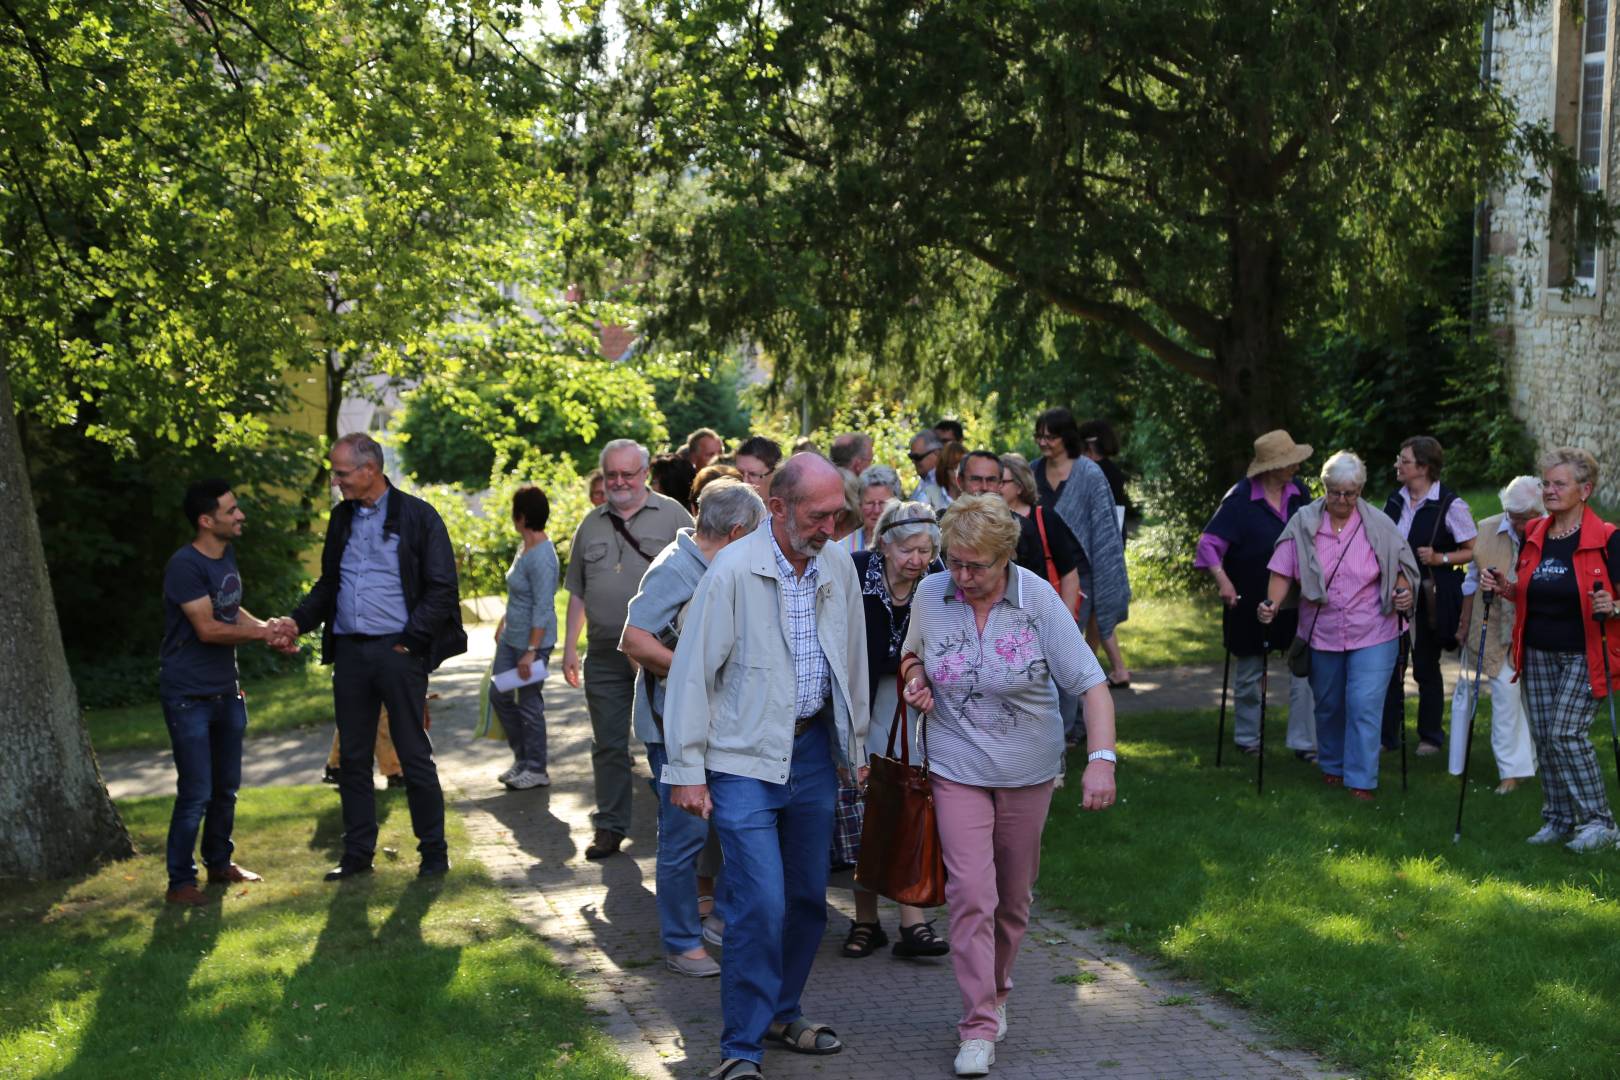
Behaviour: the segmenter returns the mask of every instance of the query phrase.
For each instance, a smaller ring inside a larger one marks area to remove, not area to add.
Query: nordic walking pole
[[[1616,759],[1617,778],[1620,778],[1620,726],[1617,726],[1615,696],[1612,680],[1611,663],[1608,651],[1607,634],[1607,615],[1600,615],[1594,612],[1593,617],[1599,624],[1607,693],[1606,695],[1611,729],[1611,737]],[[1600,583],[1594,582],[1592,592],[1602,591]]]
[[[1462,766],[1457,817],[1453,844],[1459,843],[1462,835],[1464,801],[1466,796],[1474,722],[1476,718],[1484,655],[1492,605],[1495,597],[1492,591],[1482,591],[1483,611],[1479,647],[1476,657],[1476,670],[1473,682],[1473,695],[1468,718],[1465,740],[1465,754]],[[1488,571],[1494,575],[1497,568],[1491,567]]]
[[[1217,767],[1221,766],[1224,744],[1224,730],[1226,717],[1230,670],[1232,661],[1232,655],[1230,649],[1226,650],[1219,716],[1216,763]]]
[[[1265,751],[1265,726],[1268,690],[1269,652],[1269,640],[1262,643],[1262,674],[1260,683],[1261,697],[1259,719],[1259,734],[1257,762],[1257,794],[1263,795],[1263,782]]]
[[[1408,774],[1406,741],[1405,698],[1405,679],[1410,645],[1403,619],[1399,642],[1395,689],[1400,700],[1399,721],[1399,742],[1401,761],[1401,777],[1403,794],[1408,790],[1407,779]]]

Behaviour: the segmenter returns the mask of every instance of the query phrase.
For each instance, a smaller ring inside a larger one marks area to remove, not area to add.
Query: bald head
[[[779,545],[790,559],[801,562],[817,555],[836,532],[838,521],[845,508],[845,493],[842,475],[835,466],[817,454],[802,453],[793,456],[777,474],[772,484],[769,505],[772,516],[772,527]]]

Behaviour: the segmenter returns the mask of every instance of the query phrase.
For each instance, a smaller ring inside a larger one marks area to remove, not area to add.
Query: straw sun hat
[[[1277,429],[1266,433],[1254,440],[1254,457],[1248,468],[1247,476],[1251,478],[1272,470],[1300,464],[1309,459],[1313,452],[1312,446],[1305,444],[1296,444],[1285,430]]]

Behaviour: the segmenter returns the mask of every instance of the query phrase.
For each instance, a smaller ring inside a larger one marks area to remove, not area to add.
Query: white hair
[[[1516,477],[1500,490],[1499,496],[1503,510],[1511,515],[1533,511],[1539,516],[1545,512],[1541,482],[1536,478],[1525,474]]]
[[[935,512],[928,504],[920,502],[907,502],[892,498],[888,503],[875,525],[876,538],[883,545],[897,545],[918,536],[927,536],[932,546],[930,559],[937,557],[940,549],[941,535]],[[890,522],[907,522],[890,527]]]
[[[888,488],[892,495],[899,495],[901,491],[901,481],[896,471],[887,465],[873,464],[863,471],[859,477],[862,495],[868,489],[875,486],[882,486]]]
[[[638,452],[640,459],[640,468],[647,469],[650,459],[648,450],[633,439],[624,438],[609,441],[603,448],[599,456],[599,468],[605,471],[605,460],[609,454],[632,449]]]
[[[747,531],[753,531],[766,514],[766,507],[752,486],[728,477],[722,477],[706,485],[699,496],[695,530],[700,534],[717,539],[728,537],[736,526],[741,525]]]
[[[1321,471],[1321,479],[1325,485],[1349,485],[1359,489],[1365,485],[1367,477],[1365,464],[1357,455],[1345,449],[1336,453],[1327,459]]]

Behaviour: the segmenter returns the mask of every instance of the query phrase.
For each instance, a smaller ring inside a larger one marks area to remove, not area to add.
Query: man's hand
[[[706,820],[710,817],[712,810],[712,802],[706,784],[696,785],[671,785],[671,801],[677,808]]]
[[[1099,811],[1110,807],[1116,800],[1115,771],[1114,763],[1101,759],[1089,762],[1082,776],[1082,809],[1090,811]]]
[[[266,636],[265,641],[269,647],[289,655],[298,652],[298,631],[296,622],[289,617],[276,617],[267,621],[265,625]]]
[[[582,686],[580,661],[577,646],[572,643],[565,644],[562,666],[562,672],[566,682],[572,687],[577,688]]]

